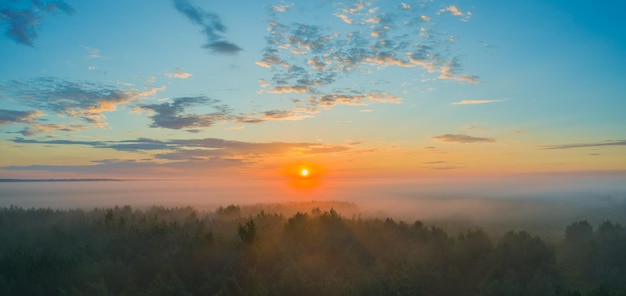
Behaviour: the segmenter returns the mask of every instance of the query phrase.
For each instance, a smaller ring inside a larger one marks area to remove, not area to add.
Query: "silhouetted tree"
[[[251,217],[245,224],[239,224],[238,229],[238,235],[241,240],[245,243],[250,244],[254,242],[257,238],[257,229],[254,221]]]

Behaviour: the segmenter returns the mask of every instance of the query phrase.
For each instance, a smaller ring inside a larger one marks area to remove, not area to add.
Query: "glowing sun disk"
[[[303,169],[300,171],[300,175],[304,177],[308,176],[309,174],[309,170],[307,169]]]

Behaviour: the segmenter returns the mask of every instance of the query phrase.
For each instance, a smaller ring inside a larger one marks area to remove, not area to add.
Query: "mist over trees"
[[[350,203],[310,204],[306,211],[300,208],[292,214],[231,205],[206,213],[200,213],[190,207],[180,208],[153,207],[138,211],[130,206],[89,210],[24,209],[17,207],[0,208],[0,295],[569,295],[626,295],[626,228],[609,221],[594,226],[586,221],[573,222],[563,230],[562,239],[548,240],[524,230],[511,230],[495,237],[478,228],[468,229],[453,234],[441,228],[420,221],[408,222],[377,218],[364,218],[358,215],[342,216],[336,209],[350,210]]]

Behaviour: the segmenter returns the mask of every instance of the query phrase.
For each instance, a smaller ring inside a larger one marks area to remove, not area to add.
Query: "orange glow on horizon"
[[[288,178],[288,181],[291,187],[298,189],[310,189],[319,186],[322,182],[325,171],[320,165],[308,162],[300,162],[286,165],[283,169],[283,175]]]

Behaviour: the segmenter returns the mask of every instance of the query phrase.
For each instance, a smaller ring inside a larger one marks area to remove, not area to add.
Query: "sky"
[[[626,98],[624,94],[626,59],[626,5],[621,1],[459,1],[370,1],[132,0],[85,1],[73,0],[1,0],[0,13],[0,178],[106,178],[218,180],[235,184],[242,180],[282,180],[300,189],[318,187],[340,179],[371,184],[377,180],[416,180],[525,176],[539,181],[546,174],[626,181]],[[301,168],[308,168],[309,176],[297,176]]]

